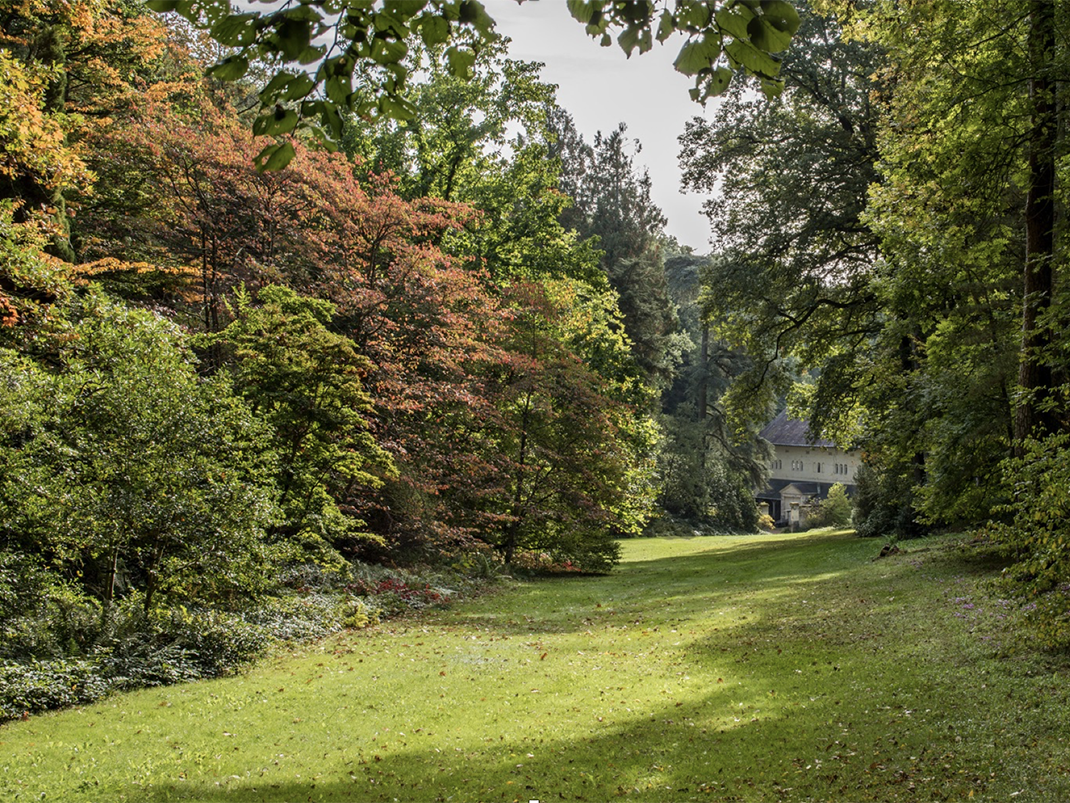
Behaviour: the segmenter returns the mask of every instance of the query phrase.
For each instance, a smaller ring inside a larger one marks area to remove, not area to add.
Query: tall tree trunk
[[[702,331],[700,353],[700,371],[697,404],[697,414],[699,421],[705,423],[708,417],[708,395],[709,373],[709,325],[703,325]]]
[[[504,560],[507,565],[512,565],[518,545],[520,527],[523,520],[522,508],[524,479],[526,472],[526,458],[529,418],[531,407],[532,395],[529,391],[526,397],[522,413],[520,440],[518,449],[514,495],[512,510],[513,518],[507,527],[504,548]]]
[[[1026,247],[1023,290],[1022,342],[1019,371],[1020,398],[1015,416],[1016,451],[1025,438],[1055,431],[1057,418],[1051,410],[1045,408],[1052,395],[1053,372],[1047,351],[1052,339],[1052,332],[1042,319],[1051,304],[1054,284],[1052,263],[1055,219],[1054,193],[1057,128],[1055,116],[1054,84],[1049,75],[1054,58],[1055,40],[1055,4],[1049,0],[1032,0],[1028,43],[1032,76],[1030,82],[1031,130],[1028,155],[1030,182],[1026,203]]]
[[[701,508],[704,515],[709,509],[709,483],[707,479],[707,461],[710,443],[708,398],[709,382],[709,326],[703,322],[700,352],[700,372],[697,405],[697,415],[701,430],[700,468],[701,474]]]
[[[107,632],[108,624],[112,616],[114,598],[118,569],[118,561],[120,550],[116,545],[109,558],[109,565],[102,594],[101,621],[100,619],[101,632]]]

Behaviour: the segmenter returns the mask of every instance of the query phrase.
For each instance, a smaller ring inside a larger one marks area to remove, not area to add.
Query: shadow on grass
[[[708,537],[709,549],[684,555],[623,563],[614,574],[577,583],[570,579],[542,579],[528,583],[519,606],[512,608],[483,605],[459,608],[440,615],[437,624],[481,631],[490,628],[508,635],[563,634],[631,623],[652,626],[702,615],[714,604],[737,606],[743,604],[740,589],[773,597],[796,584],[806,583],[850,570],[871,559],[881,546],[849,535],[823,534],[752,543],[743,540]]]
[[[968,766],[968,755],[959,760],[933,747],[923,733],[916,736],[892,728],[889,742],[860,744],[852,734],[853,721],[864,713],[850,706],[834,712],[823,706],[805,707],[741,699],[732,689],[720,689],[691,702],[661,705],[622,723],[601,726],[594,705],[572,739],[552,739],[552,720],[523,735],[495,733],[468,734],[464,740],[444,740],[440,748],[378,753],[356,752],[323,767],[320,778],[308,782],[245,778],[184,782],[155,788],[146,799],[160,803],[177,800],[217,801],[462,801],[565,800],[600,801],[626,796],[641,800],[802,800],[903,801],[919,799],[916,786],[924,784],[925,799],[965,799],[971,790],[983,789],[984,779]],[[755,686],[770,685],[770,678],[752,677]]]
[[[986,697],[964,677],[996,672],[997,662],[947,640],[968,634],[945,608],[948,586],[967,587],[961,577],[987,571],[970,553],[911,543],[901,555],[874,562],[880,543],[827,536],[720,545],[711,537],[709,551],[625,564],[614,576],[584,582],[541,580],[509,594],[432,616],[428,624],[484,634],[548,633],[567,639],[590,631],[603,641],[592,649],[617,650],[613,628],[660,630],[660,650],[675,651],[671,661],[623,662],[628,679],[579,674],[557,694],[512,695],[528,689],[527,675],[517,675],[516,686],[487,699],[474,716],[441,716],[430,733],[409,745],[376,745],[357,715],[339,715],[338,739],[316,767],[316,778],[294,778],[272,762],[271,736],[259,755],[247,755],[231,767],[263,767],[251,774],[204,777],[125,790],[129,799],[155,801],[449,801],[606,800],[621,796],[639,800],[796,801],[819,800],[882,801],[1002,799],[1023,786],[1005,745],[1037,745],[1036,736],[1005,731],[1018,702]],[[691,633],[664,639],[668,623],[695,622]],[[723,629],[710,614],[731,606],[738,615]],[[689,672],[698,682],[683,686],[677,677]],[[672,682],[676,696],[660,696]],[[301,731],[285,734],[300,742]]]

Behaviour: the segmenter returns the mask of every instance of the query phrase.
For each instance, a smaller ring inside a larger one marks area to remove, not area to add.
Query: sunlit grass
[[[336,638],[313,650],[278,657],[242,677],[113,697],[101,704],[0,727],[0,799],[83,801],[604,800],[624,795],[640,800],[1000,800],[1043,801],[1070,798],[1066,665],[1016,652],[1007,641],[1014,609],[987,590],[986,578],[999,571],[987,558],[954,548],[954,538],[910,544],[906,553],[875,561],[880,544],[839,533],[807,535],[641,540],[624,543],[625,562],[612,576],[535,581],[428,616]]]

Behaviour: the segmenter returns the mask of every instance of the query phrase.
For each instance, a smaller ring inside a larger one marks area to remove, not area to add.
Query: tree
[[[845,487],[840,483],[834,483],[829,489],[827,497],[818,504],[816,512],[807,522],[814,527],[847,527],[851,521],[852,504],[846,493]]]
[[[57,345],[58,369],[51,371],[11,351],[5,351],[5,410],[11,411],[3,426],[2,494],[9,512],[2,529],[3,547],[48,557],[68,579],[76,579],[104,603],[104,616],[119,595],[140,592],[147,612],[161,594],[214,598],[261,589],[268,575],[263,532],[275,516],[272,459],[264,429],[222,381],[201,381],[193,359],[172,327],[145,312],[126,310],[92,294],[75,304],[70,328]]]
[[[505,460],[506,492],[495,500],[504,522],[489,539],[510,564],[521,550],[547,551],[557,560],[569,560],[588,571],[604,571],[619,557],[614,533],[638,531],[649,514],[644,508],[637,468],[652,444],[636,411],[614,398],[623,388],[614,389],[567,346],[577,334],[589,342],[609,337],[602,346],[614,350],[612,333],[597,326],[597,318],[569,315],[577,300],[574,286],[564,283],[546,286],[518,284],[511,288],[512,311],[506,343],[508,355],[498,372],[494,395],[502,424],[497,438],[498,448]]]
[[[109,236],[92,244],[91,256],[133,258],[172,269],[192,268],[199,288],[202,328],[213,333],[224,327],[223,297],[241,282],[257,288],[280,276],[280,260],[291,260],[303,247],[304,224],[316,204],[309,186],[317,180],[304,169],[316,159],[311,157],[297,163],[293,171],[261,175],[250,167],[255,148],[249,134],[237,124],[236,115],[225,102],[219,108],[194,85],[192,101],[175,109],[172,96],[152,94],[136,119],[104,140],[137,179],[136,193],[144,200],[141,206],[120,217],[114,217],[114,206],[89,210],[83,224],[87,231],[104,229]]]
[[[206,343],[226,351],[225,366],[237,393],[246,400],[252,413],[271,426],[273,445],[279,456],[277,482],[282,519],[270,529],[273,541],[296,548],[295,558],[302,559],[307,551],[325,561],[335,549],[349,552],[364,539],[370,538],[357,515],[345,514],[340,506],[360,487],[374,489],[394,473],[392,462],[370,435],[365,417],[372,409],[372,401],[364,391],[359,377],[370,367],[347,338],[329,330],[335,311],[330,302],[302,297],[289,288],[271,285],[259,291],[257,306],[246,292],[238,292],[235,319],[220,334],[206,338]]]
[[[677,320],[667,290],[660,244],[666,219],[650,197],[650,181],[647,171],[636,168],[635,157],[640,148],[639,143],[628,143],[623,123],[608,135],[597,134],[593,146],[586,148],[577,136],[568,115],[552,116],[554,149],[569,191],[575,192],[574,208],[565,211],[561,219],[573,225],[582,238],[596,244],[601,251],[601,266],[611,286],[619,295],[626,328],[635,354],[647,382],[664,389],[670,382],[685,344],[677,335]],[[567,159],[577,159],[579,163],[568,163]]]
[[[141,4],[132,0],[74,0],[64,3],[30,0],[24,3],[8,3],[0,24],[0,44],[4,48],[0,68],[4,73],[6,122],[0,122],[0,141],[7,141],[7,165],[0,179],[0,197],[19,200],[15,219],[20,222],[36,215],[52,222],[50,251],[68,261],[75,259],[68,232],[67,195],[73,188],[84,188],[92,181],[76,145],[108,122],[109,116],[129,101],[134,92],[133,81],[160,54],[163,26],[149,17]]]
[[[712,258],[678,254],[666,260],[666,273],[672,298],[678,310],[682,328],[693,342],[672,385],[662,396],[665,440],[659,456],[660,472],[664,480],[659,502],[672,514],[734,530],[753,531],[757,525],[757,513],[752,490],[762,482],[767,453],[757,436],[757,429],[738,429],[724,404],[724,397],[732,382],[752,367],[747,356],[710,336],[710,326],[702,317],[701,287]]]
[[[47,243],[47,230],[29,223],[16,224],[13,203],[0,201],[0,343],[5,345],[13,341],[24,346],[33,342],[32,330],[45,324],[55,303],[68,296],[72,288],[61,271],[41,252]]]
[[[1055,87],[1056,7],[1054,3],[1035,0],[1030,4],[1027,42],[1029,64],[1029,103],[1028,186],[1025,210],[1025,263],[1023,269],[1023,301],[1022,324],[1023,336],[1018,384],[1021,391],[1015,418],[1015,440],[1021,445],[1028,438],[1054,434],[1061,429],[1055,395],[1053,366],[1048,355],[1055,334],[1044,320],[1052,305],[1055,285],[1056,171],[1059,122],[1056,109]]]
[[[1026,419],[1049,431],[1066,415],[1057,408],[1057,312],[1044,312],[1054,299],[1044,274],[1052,266],[1042,234],[1050,228],[1052,210],[1042,211],[1052,177],[1043,178],[1047,121],[1036,92],[1028,93],[1031,76],[1049,71],[1052,54],[1036,42],[1038,22],[1027,8],[995,2],[961,8],[940,4],[862,20],[866,31],[889,51],[889,118],[899,122],[881,131],[882,185],[872,193],[869,221],[881,238],[887,268],[881,271],[880,299],[893,316],[884,344],[885,357],[872,386],[886,412],[873,422],[888,432],[914,433],[909,447],[891,445],[925,471],[915,471],[922,513],[935,522],[983,520],[1005,499],[1000,463],[1019,440]],[[924,42],[910,32],[927,30]]]
[[[811,419],[819,429],[843,429],[842,412],[851,410],[852,377],[862,369],[854,362],[880,327],[872,282],[878,239],[862,219],[868,188],[877,181],[877,110],[872,77],[882,62],[879,46],[842,39],[837,18],[815,14],[804,8],[797,41],[804,44],[786,55],[783,69],[791,84],[780,98],[766,104],[740,86],[730,91],[710,121],[692,120],[680,140],[685,187],[719,194],[704,205],[723,255],[711,264],[705,292],[706,314],[715,337],[751,356],[753,368],[737,382],[728,402],[745,417],[762,421],[773,398],[786,392],[791,376],[784,373],[784,358],[795,358],[808,367],[837,362],[841,370],[822,373]]]
[[[410,120],[417,113],[404,94],[410,70],[404,59],[417,35],[426,47],[444,46],[450,71],[458,77],[469,77],[480,47],[496,38],[493,21],[479,0],[432,0],[422,3],[340,4],[335,0],[288,1],[275,10],[233,12],[229,0],[148,0],[147,5],[158,12],[175,11],[234,51],[211,69],[213,74],[225,80],[239,80],[258,59],[282,65],[260,93],[261,109],[252,129],[259,135],[285,136],[304,126],[329,142],[342,136],[340,109],[351,108],[361,116],[381,115]],[[798,25],[798,16],[786,0],[739,0],[722,4],[712,0],[680,0],[672,11],[645,0],[607,3],[602,0],[570,0],[569,10],[603,46],[612,44],[614,32],[623,51],[644,53],[679,30],[688,36],[675,63],[678,70],[696,79],[691,98],[702,101],[725,90],[734,72],[745,70],[759,77],[766,92],[774,95],[782,86],[777,76],[781,64],[774,54],[786,49]],[[268,169],[282,168],[295,155],[291,143],[282,140],[262,149],[257,164]],[[372,78],[371,93],[354,92],[354,78],[359,66],[368,68]],[[316,64],[315,72],[302,66]]]
[[[468,460],[467,454],[480,455],[481,420],[489,411],[483,390],[482,367],[495,359],[500,302],[487,291],[486,274],[472,263],[445,254],[436,244],[446,232],[462,228],[476,213],[468,207],[434,199],[407,201],[396,194],[392,181],[383,177],[365,189],[340,157],[311,152],[306,158],[319,160],[314,174],[320,177],[319,214],[306,231],[313,288],[337,306],[333,326],[352,340],[358,352],[371,362],[363,382],[374,403],[368,419],[374,438],[393,456],[400,475],[374,494],[355,494],[346,503],[366,511],[371,529],[384,536],[391,549],[453,549],[469,540],[480,519],[461,506],[449,505],[449,491],[479,487],[493,471],[479,459]]]
[[[397,177],[399,193],[406,198],[434,197],[468,204],[482,211],[461,230],[446,233],[440,244],[447,252],[479,259],[494,278],[504,282],[513,277],[570,276],[598,282],[595,252],[562,227],[557,218],[570,202],[559,190],[554,161],[547,159],[548,139],[546,116],[556,108],[553,86],[541,82],[538,64],[507,59],[504,41],[482,46],[473,64],[471,77],[466,80],[451,74],[443,47],[414,48],[409,58],[422,77],[404,95],[417,112],[412,120],[362,120],[354,114],[345,116],[343,147],[371,177],[389,170]]]

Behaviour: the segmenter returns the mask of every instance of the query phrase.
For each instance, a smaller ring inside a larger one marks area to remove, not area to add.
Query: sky
[[[558,85],[558,103],[571,114],[579,130],[589,142],[597,131],[610,132],[621,122],[626,123],[628,137],[641,141],[642,149],[635,161],[648,169],[652,183],[652,198],[668,218],[667,232],[699,253],[709,253],[709,223],[700,211],[704,195],[681,192],[677,138],[683,133],[686,120],[713,112],[712,102],[704,109],[688,97],[694,80],[675,71],[672,66],[681,42],[674,38],[641,56],[636,52],[629,60],[617,45],[602,49],[568,13],[565,0],[528,0],[520,5],[514,0],[484,0],[484,5],[497,24],[497,31],[513,39],[509,55],[518,60],[544,62],[543,80]]]

